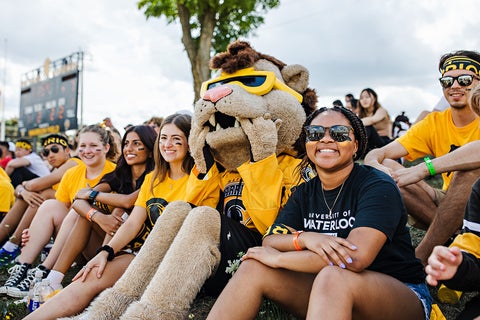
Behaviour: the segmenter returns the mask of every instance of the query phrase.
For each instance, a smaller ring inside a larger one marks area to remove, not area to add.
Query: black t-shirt
[[[325,201],[322,192],[322,185],[320,179],[316,178],[297,187],[289,199],[283,210],[279,214],[274,225],[284,224],[298,230],[311,231],[346,238],[351,230],[358,227],[371,227],[384,233],[388,239],[371,265],[366,269],[387,274],[403,282],[416,283],[424,282],[425,274],[420,260],[416,259],[407,225],[407,213],[399,191],[392,178],[380,171],[371,167],[355,164],[354,168],[347,179],[330,215],[325,199],[329,207],[333,205],[341,187],[324,192]],[[270,233],[275,233],[274,228],[270,228]]]

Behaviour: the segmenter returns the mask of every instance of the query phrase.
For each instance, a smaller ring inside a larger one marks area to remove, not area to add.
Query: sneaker
[[[34,268],[29,269],[25,277],[15,286],[7,286],[7,295],[11,297],[17,298],[21,298],[27,296],[28,296],[31,284],[34,280],[36,271],[39,270],[43,272],[42,279],[46,278],[49,272],[42,264]]]
[[[15,249],[13,252],[10,252],[4,249],[5,248],[0,248],[0,267],[2,267],[9,264],[14,261],[16,257],[20,254],[21,251],[20,248]]]
[[[9,277],[5,283],[4,286],[0,287],[0,293],[5,295],[8,291],[8,287],[14,287],[18,285],[23,279],[27,274],[27,272],[31,265],[29,264],[21,264],[17,263],[12,267],[8,270],[9,276]]]

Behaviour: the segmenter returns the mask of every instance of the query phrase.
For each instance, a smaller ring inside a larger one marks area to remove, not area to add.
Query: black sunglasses
[[[440,83],[443,88],[447,88],[451,87],[454,83],[456,79],[458,83],[460,86],[468,86],[472,84],[474,78],[477,79],[479,78],[473,75],[464,74],[456,77],[450,76],[446,76],[439,78]]]
[[[42,152],[42,154],[47,158],[50,153],[50,151],[55,154],[59,152],[60,148],[57,146],[52,146],[50,149],[44,148]]]
[[[342,125],[336,125],[329,127],[325,127],[317,125],[311,125],[309,126],[305,126],[304,131],[305,129],[306,135],[306,142],[313,141],[318,141],[322,139],[325,135],[326,131],[328,130],[330,135],[333,140],[337,142],[352,141],[349,135],[349,131],[353,131],[353,127]]]

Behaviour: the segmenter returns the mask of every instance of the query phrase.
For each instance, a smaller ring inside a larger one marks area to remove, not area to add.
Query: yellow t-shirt
[[[83,161],[80,159],[76,157],[75,157],[68,159],[66,163],[70,161],[73,161],[77,163],[77,167],[79,165],[84,165]],[[60,182],[57,183],[52,186],[52,189],[56,191],[56,189],[57,191],[60,183]]]
[[[186,175],[177,180],[173,180],[167,175],[164,181],[161,182],[154,186],[152,194],[151,189],[151,184],[153,177],[153,172],[146,175],[135,204],[135,206],[139,206],[146,209],[147,213],[146,219],[141,229],[134,239],[129,243],[129,247],[135,251],[139,250],[139,249],[152,229],[156,221],[163,212],[168,203],[178,200],[185,200],[187,182],[189,175]]]
[[[480,119],[478,118],[467,125],[463,127],[456,127],[452,119],[451,108],[447,108],[444,112],[433,112],[421,121],[410,128],[405,134],[396,140],[407,150],[408,154],[405,158],[410,161],[429,155],[436,157],[442,156],[469,142],[480,139]],[[444,183],[443,190],[447,190],[452,176],[451,172],[442,173]]]
[[[15,200],[14,193],[14,189],[10,178],[3,168],[0,167],[0,212],[8,212],[13,205]]]
[[[222,213],[230,218],[243,224],[251,229],[256,229],[259,233],[264,234],[266,230],[274,221],[279,211],[287,201],[293,187],[304,182],[304,178],[296,169],[300,160],[288,155],[271,156],[254,163],[247,162],[238,167],[238,172],[227,171],[220,173],[214,165],[207,174],[207,179],[200,180],[193,173],[190,177],[187,193],[187,201],[196,205],[208,205],[214,207],[221,200],[220,193],[223,193]]]
[[[67,204],[71,204],[76,194],[80,189],[85,188],[89,186],[93,188],[101,179],[104,175],[114,170],[116,165],[112,162],[107,160],[103,169],[101,173],[94,179],[86,179],[86,165],[79,165],[74,167],[67,170],[61,180],[55,196],[57,200]]]

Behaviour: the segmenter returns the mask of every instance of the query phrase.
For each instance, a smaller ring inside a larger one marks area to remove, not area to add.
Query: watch
[[[95,190],[91,190],[89,194],[89,200],[93,202],[93,200],[94,202],[96,198],[99,192],[100,191]]]

